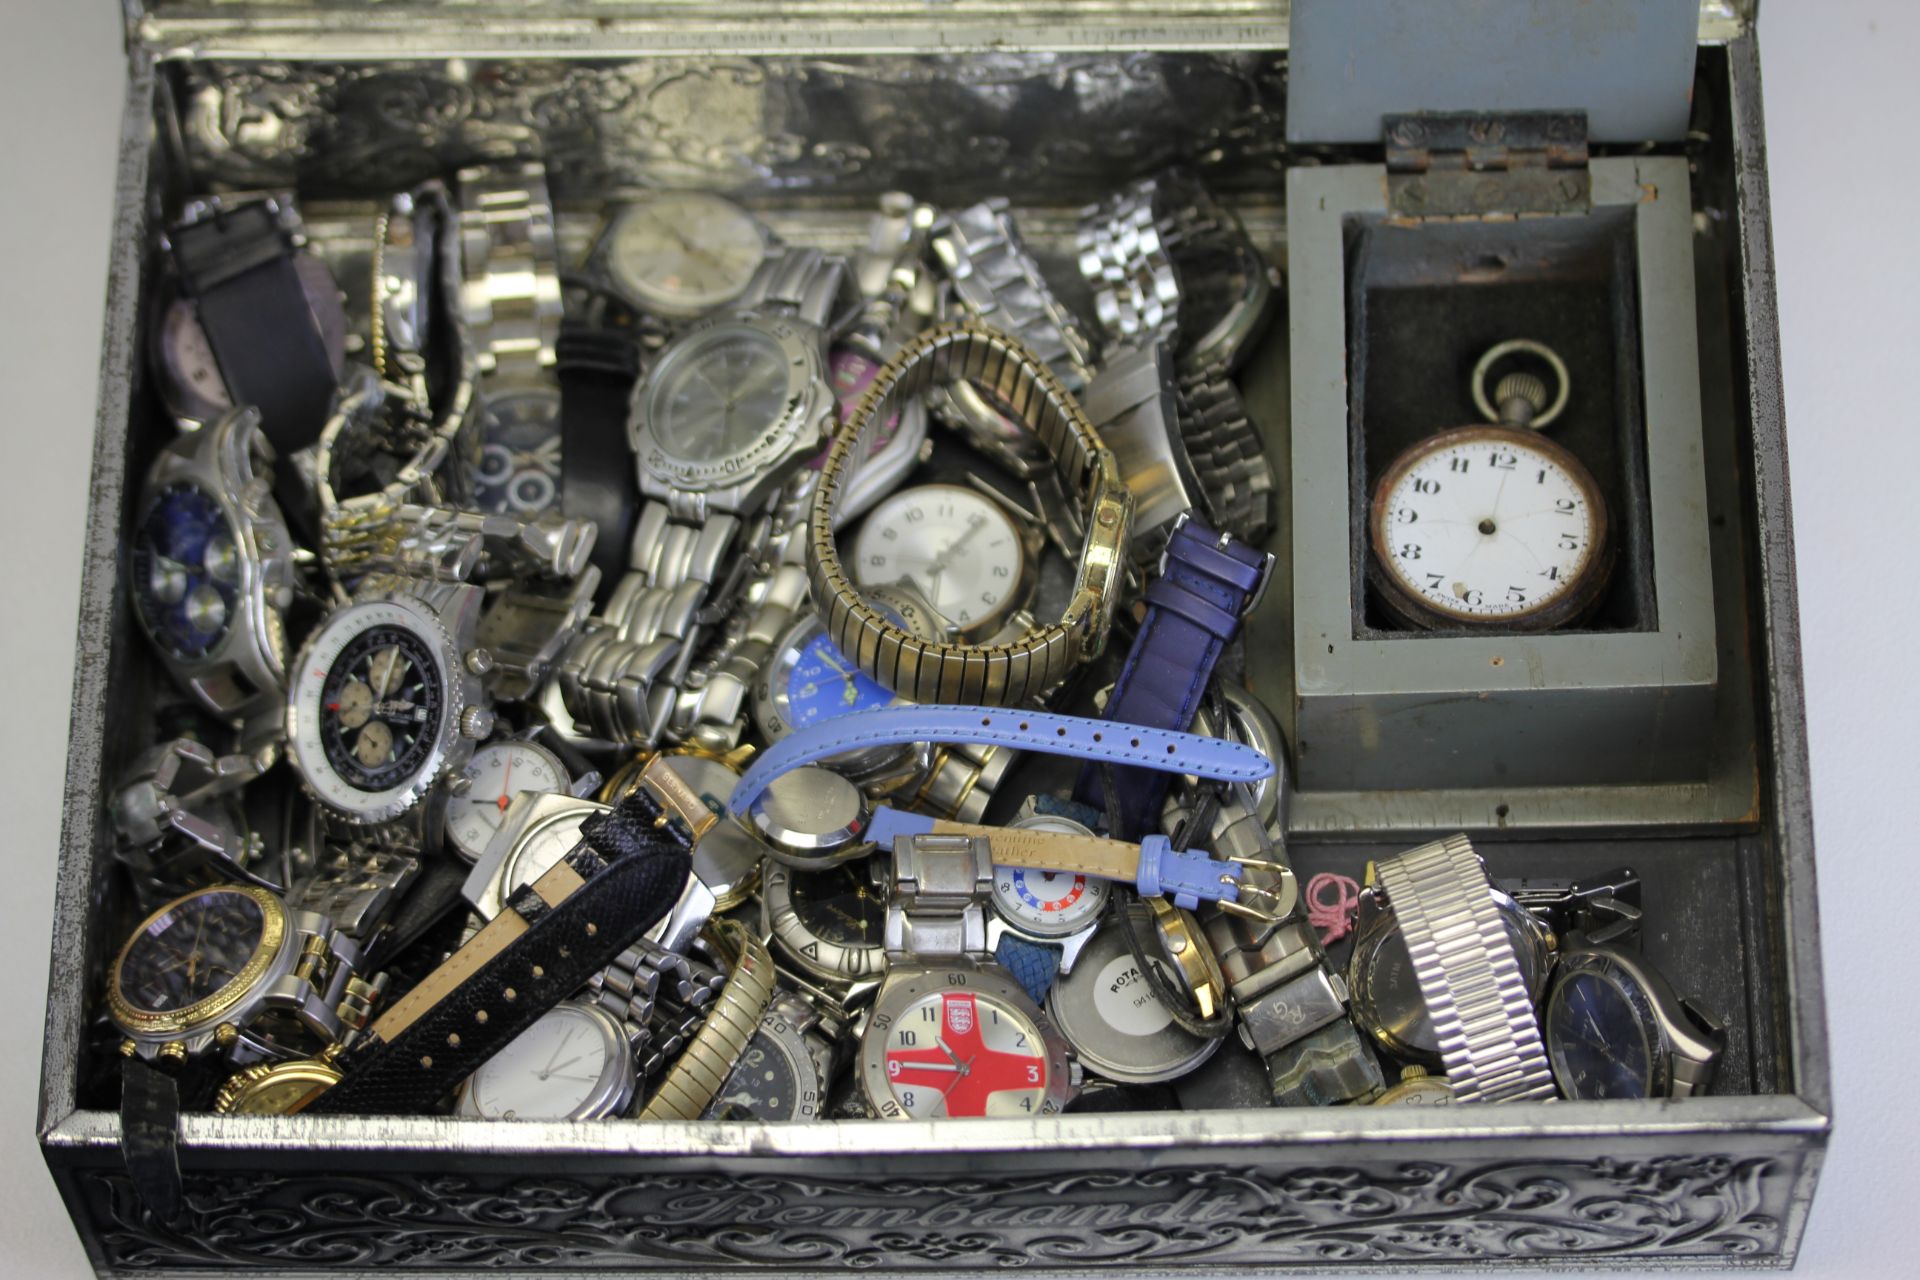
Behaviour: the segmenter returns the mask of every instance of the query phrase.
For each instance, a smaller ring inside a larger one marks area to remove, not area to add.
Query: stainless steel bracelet
[[[378,847],[366,840],[367,828],[360,827],[353,838],[338,844],[328,843],[312,874],[286,895],[290,909],[323,915],[342,935],[366,943],[383,926],[403,893],[422,869],[416,848]],[[429,806],[414,806],[417,813]]]
[[[677,1050],[666,1047],[673,1037],[656,1035],[656,1015],[663,1011],[663,1005],[680,1010],[706,1009],[725,982],[724,975],[685,956],[644,940],[624,953],[591,979],[582,997],[600,1005],[621,1023],[635,1055],[637,1068]]]
[[[299,953],[294,969],[271,990],[261,1011],[291,1014],[322,1042],[349,1041],[363,1030],[385,986],[384,977],[371,982],[355,977],[363,956],[360,944],[340,923],[325,912],[289,900],[290,921]],[[235,1066],[306,1055],[307,1048],[277,1042],[254,1021],[241,1028],[226,1052]]]
[[[762,262],[743,293],[726,309],[761,314],[771,313],[790,314],[821,329],[830,331],[841,318],[842,300],[850,298],[848,267],[843,256],[826,254],[817,249],[792,246]]]
[[[967,314],[991,327],[1012,335],[1044,362],[1070,391],[1077,391],[1091,379],[1096,345],[1084,331],[1077,316],[1057,298],[1021,238],[1004,197],[996,197],[942,217],[931,229],[929,243],[951,280],[953,293]]]
[[[1173,346],[1161,338],[1147,338],[1142,345],[1110,349],[1108,359],[1082,395],[1083,406],[1101,438],[1112,451],[1122,477],[1135,499],[1127,553],[1135,565],[1143,568],[1157,561],[1179,516],[1197,506],[1212,514],[1201,478],[1188,455],[1187,441],[1182,426]]]
[[[775,992],[774,964],[765,944],[741,926],[722,918],[713,925],[714,936],[735,956],[732,968],[707,1011],[695,1023],[692,1014],[678,1024],[669,1024],[661,1043],[661,1060],[672,1059],[644,1104],[635,1114],[638,1119],[690,1120],[699,1118],[723,1086],[754,1033]]]
[[[557,264],[553,210],[542,164],[525,164],[468,168],[458,172],[458,222],[463,264],[462,313],[470,335],[478,339],[479,372],[495,377],[552,368],[563,308]]]
[[[1181,283],[1172,255],[1181,244],[1239,233],[1238,225],[1199,183],[1174,172],[1140,180],[1082,212],[1077,239],[1079,271],[1094,292],[1096,316],[1109,341],[1132,343],[1171,336],[1178,327]]]
[[[1557,1092],[1542,1042],[1530,992],[1495,904],[1482,860],[1464,835],[1454,835],[1375,864],[1378,885],[1395,914],[1438,1039],[1445,1068],[1460,1103],[1556,1098]]]
[[[993,884],[992,850],[986,836],[927,834],[901,838],[894,846],[895,879],[884,927],[885,947],[890,960],[902,959],[930,963],[986,957],[989,953],[987,935],[988,906]]]
[[[1258,547],[1271,532],[1276,481],[1260,432],[1250,419],[1236,384],[1225,375],[1190,374],[1182,379],[1177,392],[1179,430],[1212,526]]]
[[[914,794],[910,807],[919,812],[955,821],[976,823],[981,820],[999,785],[1020,753],[1009,748],[982,744],[951,743],[935,745],[930,769]]]

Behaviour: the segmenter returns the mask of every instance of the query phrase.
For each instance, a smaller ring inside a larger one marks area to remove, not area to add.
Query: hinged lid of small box
[[[1295,143],[1379,143],[1385,117],[1417,113],[1584,112],[1588,139],[1597,142],[1673,142],[1686,136],[1703,12],[1692,0],[1292,0],[1287,135]]]

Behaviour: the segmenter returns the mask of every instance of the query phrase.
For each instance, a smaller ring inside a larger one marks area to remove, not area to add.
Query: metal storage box
[[[844,246],[872,194],[899,186],[938,202],[1009,192],[1046,251],[1067,245],[1073,208],[1119,180],[1179,158],[1195,163],[1284,262],[1286,166],[1367,157],[1284,143],[1289,19],[1285,1],[799,4],[619,0],[546,9],[460,0],[357,6],[156,2],[129,12],[129,58],[40,1113],[44,1154],[98,1271],[517,1271],[800,1272],[837,1269],[1193,1272],[1502,1263],[1791,1264],[1831,1127],[1756,46],[1751,0],[1702,4],[1691,132],[1661,165],[1689,167],[1720,695],[1709,776],[1617,792],[1568,786],[1541,800],[1489,792],[1309,792],[1293,817],[1296,863],[1348,871],[1422,833],[1466,827],[1498,874],[1569,874],[1632,863],[1659,904],[1645,947],[1719,1006],[1734,1027],[1716,1095],[1673,1103],[1531,1104],[1463,1109],[1309,1109],[791,1126],[183,1116],[177,1145],[189,1210],[182,1226],[156,1221],[126,1178],[114,1097],[95,1084],[102,975],[128,919],[97,870],[110,855],[104,788],[139,745],[117,727],[152,695],[121,579],[121,538],[138,478],[164,431],[143,367],[139,324],[153,208],[181,186],[297,186],[320,228],[384,191],[479,158],[542,155],[576,251],[587,223],[565,209],[625,185],[667,183],[723,188],[756,205],[791,238]],[[1290,610],[1303,545],[1283,506],[1265,658],[1250,673],[1276,707],[1292,703]],[[1279,324],[1246,387],[1282,476],[1289,456],[1287,334]]]

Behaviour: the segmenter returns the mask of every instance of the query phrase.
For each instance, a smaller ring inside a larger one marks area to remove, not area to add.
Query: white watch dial
[[[1051,1074],[1041,1031],[1032,1019],[1007,1002],[983,992],[938,988],[909,1005],[885,1034],[883,1050],[888,1089],[905,1114],[916,1119],[986,1116],[1017,1117],[1042,1114]]]
[[[470,860],[480,856],[499,827],[514,797],[525,792],[546,793],[566,791],[570,783],[564,768],[552,754],[528,742],[504,741],[479,748],[463,773],[469,784],[466,791],[449,799],[446,822],[447,835],[457,850]]]
[[[985,630],[1016,608],[1027,576],[1025,543],[1010,514],[996,501],[972,489],[950,485],[927,485],[901,491],[884,500],[868,515],[855,539],[850,566],[857,585],[865,587],[908,581],[942,616],[970,631]]]
[[[718,307],[744,292],[766,254],[766,237],[761,225],[746,211],[723,198],[699,193],[676,192],[659,194],[622,212],[608,237],[608,265],[615,276],[636,297],[668,315],[687,316]]]
[[[585,808],[544,824],[521,838],[508,855],[501,868],[499,897],[502,904],[522,888],[533,883],[558,863],[581,842],[580,825],[595,811]]]
[[[1562,604],[1598,566],[1606,518],[1591,478],[1563,450],[1544,448],[1512,431],[1468,429],[1423,442],[1394,464],[1374,502],[1375,547],[1383,568],[1403,591],[1434,612],[1463,621],[1522,619]]]
[[[1110,896],[1110,881],[1072,873],[997,865],[994,870],[993,901],[1004,918],[1041,937],[1061,937],[1073,934],[1100,918]],[[1088,836],[1094,834],[1080,823],[1058,815],[1037,814],[1011,824],[1019,828]]]
[[[475,1071],[468,1081],[467,1108],[484,1119],[561,1120],[575,1118],[609,1092],[609,1069],[620,1067],[613,1055],[626,1052],[626,1044],[612,1045],[601,1022],[580,1006],[564,1002],[557,1005]]]

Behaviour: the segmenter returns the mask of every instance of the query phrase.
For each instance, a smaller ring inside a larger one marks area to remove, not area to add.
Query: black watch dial
[[[1571,1100],[1636,1099],[1652,1095],[1655,1049],[1633,996],[1618,978],[1608,973],[1586,970],[1569,974],[1557,984],[1550,999],[1547,1017],[1547,1041],[1552,1066],[1563,1093]]]
[[[481,407],[482,455],[474,475],[475,503],[482,511],[534,514],[557,508],[561,473],[560,396],[558,390],[544,388],[487,396]]]
[[[201,659],[213,651],[228,634],[240,600],[242,561],[231,527],[217,499],[194,483],[180,482],[165,487],[152,502],[133,539],[130,556],[130,580],[135,604],[147,633],[164,652],[178,659]]]
[[[731,1074],[705,1113],[703,1118],[740,1121],[785,1122],[799,1118],[803,1103],[810,1102],[815,1113],[818,1106],[817,1095],[802,1100],[797,1068],[778,1039],[763,1029],[754,1033]]]
[[[863,860],[814,871],[794,871],[790,883],[790,901],[796,918],[808,932],[828,943],[849,948],[881,946],[883,940],[887,905],[884,894],[873,884]]]
[[[442,711],[442,677],[432,652],[421,638],[405,628],[381,624],[370,628],[349,642],[329,670],[321,694],[320,735],[328,761],[343,779],[359,790],[378,793],[401,784],[421,768],[437,740]]]
[[[265,912],[258,901],[242,891],[213,889],[179,903],[148,921],[123,955],[117,980],[121,997],[135,1010],[151,1013],[174,1013],[212,998],[236,979],[260,946],[265,929]]]

